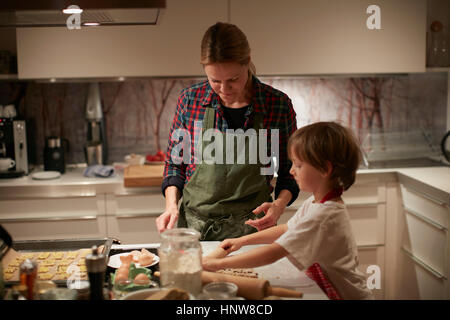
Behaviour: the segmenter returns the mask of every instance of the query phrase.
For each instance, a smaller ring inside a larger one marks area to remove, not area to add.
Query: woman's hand
[[[159,233],[161,233],[168,229],[172,229],[178,219],[179,211],[177,206],[169,206],[156,220],[156,225]]]
[[[265,202],[262,204],[253,211],[254,214],[258,214],[264,212],[265,216],[259,219],[255,220],[249,219],[245,223],[252,226],[258,230],[258,231],[266,229],[275,225],[281,215],[284,211],[286,207],[285,205],[274,202]]]
[[[239,250],[244,244],[242,238],[230,238],[232,239],[227,239],[223,240],[219,246],[226,251],[227,251],[227,254]]]
[[[206,257],[202,259],[203,270],[206,271],[211,271],[213,272],[222,269],[221,264],[222,259],[210,258],[206,258]]]

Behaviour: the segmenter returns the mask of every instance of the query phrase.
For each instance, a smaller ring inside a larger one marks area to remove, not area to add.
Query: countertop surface
[[[328,300],[328,298],[316,283],[306,276],[305,273],[299,270],[289,262],[288,258],[283,258],[272,264],[260,267],[253,268],[259,275],[260,277],[268,280],[272,286],[287,288],[303,292],[303,297],[299,300]],[[201,241],[203,256],[207,255],[216,248],[221,243],[218,241]],[[113,248],[123,248],[130,249],[146,247],[147,248],[156,248],[160,245],[155,243],[153,244],[141,244],[119,245],[113,245]],[[231,254],[238,254],[260,246],[261,245],[248,245]],[[287,299],[291,300],[291,298],[282,298]]]
[[[30,175],[12,179],[0,179],[0,192],[3,187],[11,188],[12,187],[41,187],[46,186],[55,188],[59,186],[64,187],[80,187],[87,186],[99,189],[106,193],[111,190],[114,192],[142,192],[153,191],[160,192],[159,186],[153,187],[149,187],[127,188],[123,186],[123,171],[116,169],[114,177],[102,178],[90,178],[83,176],[84,168],[77,167],[75,168],[68,168],[65,173],[60,178],[51,180],[34,180]],[[403,168],[381,169],[368,169],[358,170],[358,175],[379,174],[396,174],[405,176],[416,180],[440,191],[442,191],[450,195],[450,167],[444,167]]]

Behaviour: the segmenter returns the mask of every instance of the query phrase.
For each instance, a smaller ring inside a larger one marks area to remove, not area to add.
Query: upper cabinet
[[[18,72],[20,79],[54,78],[116,77],[123,76],[179,76],[202,75],[203,71],[200,64],[200,47],[202,36],[208,27],[218,21],[226,21],[228,1],[224,0],[167,0],[166,7],[160,21],[156,26],[126,26],[82,27],[78,30],[61,27],[35,28],[17,28]]]
[[[230,0],[230,22],[239,26],[247,36],[252,50],[252,57],[259,75],[335,74],[342,73],[391,73],[424,72],[426,59],[426,0],[341,0],[337,1],[323,0]],[[381,29],[368,29],[368,19],[370,27],[378,22]]]
[[[200,46],[202,37],[207,28],[218,21],[228,21],[240,27],[248,37],[252,51],[252,56],[259,75],[349,74],[354,73],[402,73],[426,71],[426,0],[195,0],[167,0],[166,8],[157,26],[128,26],[82,27],[78,30],[61,27],[35,28],[17,28],[18,75],[20,79],[110,77],[204,76],[200,63]],[[380,29],[369,29],[378,25]]]

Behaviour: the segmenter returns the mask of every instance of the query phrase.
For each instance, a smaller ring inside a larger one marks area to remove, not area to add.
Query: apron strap
[[[215,113],[216,115],[215,109],[209,106],[210,107],[206,107],[205,114],[203,122],[203,132],[209,129],[213,129],[215,126]]]

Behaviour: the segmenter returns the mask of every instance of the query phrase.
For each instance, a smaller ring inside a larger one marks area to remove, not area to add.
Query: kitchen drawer
[[[342,197],[344,201],[347,205],[368,205],[382,203],[386,203],[386,184],[383,182],[379,182],[378,179],[374,179],[360,178],[358,176],[357,180],[353,186],[343,193]],[[302,205],[305,200],[309,198],[313,194],[301,191],[297,199],[286,209],[294,210]]]
[[[119,239],[123,244],[144,243],[158,243],[162,241],[156,227],[156,220],[157,216],[137,215],[132,216],[115,217],[109,216],[107,218],[107,223],[108,237]]]
[[[358,204],[358,201],[353,201],[353,203],[346,203],[349,215],[351,226],[357,245],[379,245],[385,243],[385,236],[386,204],[383,203],[379,204],[375,203],[363,204]],[[291,206],[286,208],[285,211],[279,219],[278,224],[286,223],[296,212],[298,210],[295,204],[298,200]]]
[[[23,221],[27,222],[31,221],[52,219],[53,220],[78,219],[95,218],[96,216],[105,214],[104,201],[104,195],[96,195],[98,196],[72,197],[44,199],[40,198],[32,199],[26,199],[0,200],[0,223],[15,222]]]
[[[45,218],[33,220],[26,220],[24,219],[15,221],[1,222],[2,226],[9,232],[14,240],[35,240],[54,239],[77,238],[103,238],[107,236],[106,227],[106,216],[90,216],[92,217],[78,218]]]
[[[165,199],[161,193],[144,193],[146,194],[130,195],[106,195],[106,211],[108,216],[127,217],[147,215],[152,216],[158,216],[165,211]]]
[[[385,250],[384,246],[358,246],[358,253],[359,265],[358,269],[365,275],[366,279],[374,274],[372,270],[369,274],[367,268],[372,265],[378,266],[380,269],[380,288],[378,289],[375,288],[371,289],[375,299],[384,299],[385,281],[385,273],[384,264]]]
[[[402,247],[409,251],[413,255],[422,261],[434,270],[444,276],[447,276],[446,265],[446,261],[447,231],[432,224],[410,212],[404,209],[406,227],[403,235],[402,236]]]
[[[442,277],[438,276],[419,260],[406,250],[401,250],[400,265],[400,270],[399,274],[400,282],[400,293],[397,299],[432,300],[436,300],[449,299],[446,296],[446,287],[448,280]]]
[[[448,229],[448,224],[450,213],[450,209],[449,205],[431,195],[401,184],[401,190],[403,201],[403,205],[406,210],[417,213],[435,223],[447,229]]]
[[[344,201],[347,205],[360,205],[369,204],[386,203],[386,187],[385,183],[376,182],[362,183],[357,182],[351,187],[346,191],[344,192],[342,197]]]
[[[348,205],[347,207],[350,219],[351,226],[357,245],[378,245],[385,244],[385,224],[386,204],[374,204],[372,205]]]

